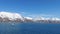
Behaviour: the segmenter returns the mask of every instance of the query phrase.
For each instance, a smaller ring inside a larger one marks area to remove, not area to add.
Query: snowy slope
[[[55,17],[50,18],[40,17],[34,19],[37,20],[60,20],[60,18],[53,18]]]
[[[3,20],[3,18],[8,18],[10,20],[16,20],[17,18],[23,20],[23,18],[20,14],[16,13],[4,12],[0,12],[0,16]]]
[[[34,18],[28,17],[23,17],[26,18],[28,20],[32,20]]]

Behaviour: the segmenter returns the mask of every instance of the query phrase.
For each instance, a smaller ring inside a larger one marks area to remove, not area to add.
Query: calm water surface
[[[0,34],[60,34],[60,24],[46,24],[34,23],[0,23]]]

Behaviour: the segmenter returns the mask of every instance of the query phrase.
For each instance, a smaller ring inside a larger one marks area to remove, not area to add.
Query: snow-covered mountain
[[[21,21],[24,21],[23,16],[20,15],[20,14],[17,13],[10,13],[10,12],[0,12],[0,20],[4,21],[4,20],[6,21],[6,20],[14,21],[14,20],[20,19]],[[3,19],[3,20],[2,20]]]
[[[29,17],[24,17],[24,22],[33,22],[33,18]]]
[[[8,12],[0,12],[0,22],[60,22],[60,18],[51,18],[39,17],[34,18],[28,17],[23,17],[21,14]]]
[[[60,18],[53,18],[55,17],[49,18],[42,17],[38,17],[33,20],[60,20]]]

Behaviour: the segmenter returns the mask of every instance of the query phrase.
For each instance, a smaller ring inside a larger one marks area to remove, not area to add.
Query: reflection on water
[[[0,23],[0,34],[60,34],[60,24],[46,24],[34,23]]]

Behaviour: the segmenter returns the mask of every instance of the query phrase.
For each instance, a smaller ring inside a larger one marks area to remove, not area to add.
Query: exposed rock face
[[[0,16],[0,22],[4,21],[3,20]]]

